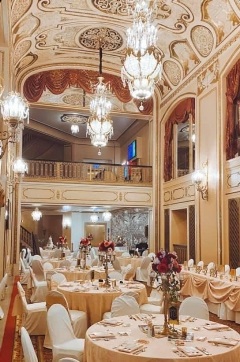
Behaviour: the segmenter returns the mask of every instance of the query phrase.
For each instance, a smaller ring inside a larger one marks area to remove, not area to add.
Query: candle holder
[[[77,262],[77,266],[84,270],[86,269],[86,264],[87,254],[88,256],[91,249],[91,242],[89,238],[88,237],[84,239],[82,239],[80,240],[79,251],[79,256]]]
[[[115,254],[112,250],[110,251],[99,251],[98,258],[99,256],[99,260],[102,264],[104,268],[105,272],[105,282],[104,284],[106,288],[107,288],[111,286],[110,284],[108,272],[108,263],[113,262],[115,259]]]

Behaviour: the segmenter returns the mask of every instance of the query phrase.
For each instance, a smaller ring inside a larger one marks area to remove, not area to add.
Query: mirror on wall
[[[190,119],[184,123],[177,124],[176,127],[176,162],[175,162],[177,170],[176,171],[176,177],[180,177],[190,173],[194,170],[195,152],[195,124],[192,123]]]

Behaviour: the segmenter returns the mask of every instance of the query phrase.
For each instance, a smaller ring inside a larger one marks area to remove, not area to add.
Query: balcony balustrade
[[[24,181],[43,181],[43,179],[49,182],[70,182],[92,183],[97,184],[99,183],[119,185],[125,184],[143,186],[152,186],[152,166],[146,166],[120,165],[119,164],[91,163],[55,162],[53,161],[27,160],[28,168],[28,173],[24,176]]]

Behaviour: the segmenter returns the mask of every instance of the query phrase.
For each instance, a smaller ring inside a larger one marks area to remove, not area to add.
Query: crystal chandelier
[[[79,126],[76,124],[72,124],[71,126],[71,130],[72,134],[77,134],[79,131]]]
[[[90,219],[92,223],[97,223],[98,221],[98,216],[95,212],[94,214],[90,215]]]
[[[86,135],[91,137],[91,143],[95,146],[99,148],[98,154],[102,155],[101,154],[101,147],[106,146],[109,138],[111,138],[113,131],[112,121],[109,114],[112,106],[110,101],[106,98],[110,95],[110,90],[106,83],[104,83],[104,79],[102,76],[102,48],[101,44],[102,40],[100,38],[99,57],[100,61],[98,82],[95,88],[94,99],[90,103],[90,109],[91,115],[88,120],[87,125]]]
[[[128,85],[132,97],[141,100],[147,99],[153,95],[155,83],[160,79],[162,70],[161,55],[155,45],[157,37],[157,29],[152,23],[152,16],[154,4],[154,1],[150,1],[134,0],[132,6],[132,10],[134,18],[132,27],[127,30],[127,47],[125,57],[121,71],[121,75],[124,86]]]
[[[36,207],[35,209],[31,214],[32,217],[34,221],[39,221],[42,216],[42,212]]]
[[[0,152],[0,159],[2,158],[9,142],[15,143],[20,141],[20,137],[21,131],[24,127],[24,123],[25,119],[29,124],[29,107],[27,101],[22,98],[19,93],[14,92],[10,92],[3,100],[0,100],[0,108],[2,116],[4,122],[8,127],[7,131],[3,131],[0,135],[4,136],[0,138],[1,143]]]

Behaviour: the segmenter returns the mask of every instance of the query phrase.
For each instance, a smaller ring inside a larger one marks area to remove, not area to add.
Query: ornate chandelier
[[[109,211],[105,211],[104,213],[103,211],[102,217],[105,222],[107,222],[111,220],[112,216],[112,215]]]
[[[161,55],[156,47],[157,29],[152,23],[152,16],[154,4],[154,1],[150,1],[134,0],[132,6],[132,10],[134,18],[132,27],[127,30],[127,47],[125,57],[121,71],[121,75],[124,86],[128,84],[130,92],[133,98],[141,100],[147,99],[153,95],[155,83],[160,79],[162,70],[161,59]]]
[[[42,212],[36,207],[35,209],[31,214],[32,217],[34,221],[39,221],[42,216]]]
[[[21,176],[22,176],[26,173],[28,172],[28,166],[26,162],[22,159],[21,158],[17,158],[13,163],[12,168],[13,168],[13,172],[18,175]]]
[[[102,48],[101,43],[102,41],[100,37],[99,44],[100,42],[99,53],[100,62],[99,69],[99,73],[98,82],[95,89],[95,95],[94,99],[90,103],[90,109],[91,115],[87,122],[87,126],[86,135],[91,137],[91,143],[95,146],[99,148],[98,154],[101,155],[101,147],[106,146],[109,138],[111,138],[113,131],[112,121],[109,114],[111,110],[112,105],[108,98],[110,91],[109,87],[104,83],[104,79],[102,76]]]

